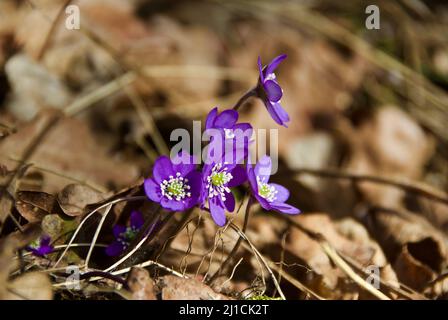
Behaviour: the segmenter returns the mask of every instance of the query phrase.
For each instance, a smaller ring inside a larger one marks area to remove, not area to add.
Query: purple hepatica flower
[[[209,153],[209,158],[221,159],[224,155],[226,156],[225,160],[230,163],[242,163],[243,158],[247,157],[248,151],[248,147],[253,130],[252,126],[248,123],[237,123],[239,116],[238,112],[235,110],[225,110],[218,115],[218,108],[216,107],[210,111],[206,119],[205,130],[211,131],[212,128],[219,132],[219,137],[217,137],[210,133],[211,137],[211,141],[210,146],[214,152],[219,152],[219,154],[214,154],[212,157]],[[214,139],[219,138],[219,140],[220,144],[214,144]]]
[[[144,220],[142,214],[138,211],[132,211],[130,218],[130,226],[128,227],[116,224],[113,228],[113,232],[115,239],[106,249],[106,254],[109,256],[117,256],[123,253],[134,239],[144,224]]]
[[[54,248],[50,243],[51,242],[51,238],[49,236],[45,235],[30,244],[26,249],[31,252],[36,256],[43,257],[48,254],[52,252],[53,252]]]
[[[263,101],[268,111],[273,119],[279,124],[283,126],[287,127],[286,123],[290,121],[289,115],[283,108],[280,103],[283,93],[283,91],[277,81],[274,71],[278,66],[288,55],[283,54],[273,59],[268,65],[263,68],[260,57],[258,58],[259,76],[259,82],[257,88],[257,94],[259,98]]]
[[[283,186],[273,183],[268,183],[271,171],[271,158],[268,156],[264,156],[259,161],[254,168],[248,166],[248,179],[251,187],[252,193],[255,198],[266,211],[274,210],[279,212],[289,214],[296,214],[300,213],[300,210],[292,206],[285,203],[285,202],[289,197],[289,191]]]
[[[217,162],[219,163],[206,164],[203,169],[203,181],[201,197],[201,207],[204,208],[207,202],[211,216],[218,226],[224,226],[226,222],[225,209],[230,212],[234,211],[235,205],[235,199],[230,189],[231,187],[235,187],[243,183],[247,180],[247,175],[245,171],[241,166],[234,164],[226,164],[222,162]]]
[[[184,152],[176,156],[172,162],[167,156],[160,156],[155,162],[153,170],[153,177],[145,180],[144,185],[145,191],[148,198],[155,202],[160,203],[163,208],[173,211],[183,211],[192,207],[198,203],[201,186],[201,174],[195,170],[194,158],[188,154]]]

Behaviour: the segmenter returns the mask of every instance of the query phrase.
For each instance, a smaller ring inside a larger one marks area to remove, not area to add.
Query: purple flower
[[[187,153],[183,152],[177,155],[172,161],[166,156],[160,156],[155,162],[153,170],[153,177],[145,180],[144,185],[145,192],[149,199],[160,204],[165,209],[173,211],[183,211],[192,207],[198,203],[201,187],[201,174],[195,170],[194,158]]]
[[[201,207],[205,208],[206,204],[208,203],[210,213],[213,219],[218,226],[223,226],[226,222],[225,209],[231,213],[235,207],[235,199],[230,189],[244,183],[247,179],[247,175],[245,171],[241,166],[234,164],[227,164],[222,161],[217,163],[206,164],[203,169],[203,180],[201,196]]]
[[[264,156],[259,161],[254,168],[248,165],[248,179],[252,190],[252,194],[255,198],[266,211],[274,210],[281,213],[292,214],[296,214],[300,213],[300,210],[292,206],[285,203],[285,202],[289,197],[289,191],[283,186],[273,183],[268,183],[271,172],[271,158],[268,156]]]
[[[205,130],[211,137],[211,142],[209,146],[209,150],[208,159],[222,159],[224,155],[226,156],[225,160],[229,163],[242,163],[243,158],[247,157],[250,139],[253,131],[252,126],[248,123],[237,123],[239,116],[238,112],[235,110],[225,110],[218,114],[218,108],[216,107],[210,111],[206,119]],[[213,134],[212,129],[213,128],[218,135]]]
[[[283,91],[277,81],[274,71],[278,66],[288,55],[283,54],[273,59],[268,65],[263,68],[260,57],[258,58],[259,76],[259,80],[257,88],[257,94],[259,98],[263,101],[268,111],[273,119],[279,124],[283,126],[287,127],[286,123],[290,121],[289,115],[283,108],[280,103],[283,93]]]
[[[132,211],[130,218],[130,226],[127,227],[122,225],[118,225],[118,224],[113,227],[113,232],[115,239],[106,249],[106,254],[109,256],[118,256],[124,252],[143,226],[144,224],[144,220],[142,214],[138,211]]]
[[[51,239],[48,235],[44,235],[38,239],[30,244],[30,245],[26,247],[26,249],[36,256],[43,257],[48,254],[52,252],[53,252],[54,248],[51,244]]]

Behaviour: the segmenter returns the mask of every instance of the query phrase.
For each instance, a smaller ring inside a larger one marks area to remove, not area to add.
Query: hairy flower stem
[[[224,272],[228,265],[232,264],[235,259],[236,254],[240,246],[243,239],[242,237],[238,237],[238,239],[233,248],[219,269],[211,276],[209,280],[207,280],[207,284],[211,285],[221,273],[222,272]],[[245,233],[248,223],[250,210],[252,205],[253,201],[252,197],[249,196],[245,211],[245,215],[243,225],[242,232]]]
[[[247,92],[239,99],[235,105],[234,104],[233,110],[238,111],[241,106],[251,97],[254,96],[256,96],[256,87],[254,87]]]

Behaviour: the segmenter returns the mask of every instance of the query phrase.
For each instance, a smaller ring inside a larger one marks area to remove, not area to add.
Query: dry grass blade
[[[327,178],[346,179],[359,182],[360,181],[365,181],[387,185],[402,189],[428,198],[448,205],[448,196],[445,192],[441,191],[421,182],[411,181],[403,179],[387,177],[358,174],[345,172],[335,169],[322,169],[300,168],[295,170],[294,171],[299,175],[304,174],[308,174]]]

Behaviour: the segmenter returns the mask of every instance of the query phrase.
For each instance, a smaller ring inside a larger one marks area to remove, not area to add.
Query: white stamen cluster
[[[232,129],[230,129],[224,128],[225,135],[225,139],[231,139],[235,138],[235,135]]]
[[[275,187],[264,182],[265,178],[261,178],[258,176],[255,178],[257,179],[258,191],[259,195],[265,199],[269,202],[272,202],[276,200],[276,195],[278,192],[275,188]]]
[[[276,77],[275,73],[271,73],[269,74],[265,77],[265,81],[270,80],[275,80],[276,78]]]
[[[160,183],[161,191],[162,195],[167,197],[169,200],[173,200],[180,201],[187,197],[191,197],[191,193],[187,190],[190,190],[190,186],[188,184],[188,178],[183,178],[178,171],[175,178],[171,175],[169,176],[169,180],[163,180],[161,184]]]
[[[210,175],[207,178],[207,182],[206,187],[208,191],[208,196],[210,199],[216,196],[220,197],[222,201],[226,201],[226,193],[231,193],[230,189],[226,185],[233,177],[231,173],[226,171],[229,170],[220,163],[217,164],[215,164]]]

